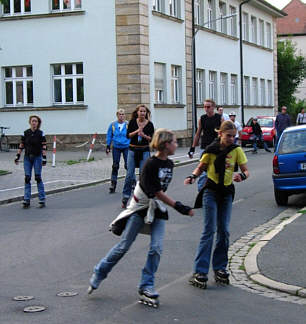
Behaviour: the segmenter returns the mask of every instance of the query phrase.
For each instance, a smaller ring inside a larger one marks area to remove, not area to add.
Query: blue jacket
[[[290,118],[288,114],[279,113],[276,118],[275,125],[277,133],[280,134],[288,127],[290,126],[291,122],[290,123]]]
[[[127,138],[127,122],[124,122],[124,126],[121,132],[118,126],[119,125],[118,121],[116,121],[111,123],[108,129],[107,136],[107,144],[109,147],[113,141],[113,147],[121,149],[123,148],[127,148],[129,145],[130,141],[131,140]]]

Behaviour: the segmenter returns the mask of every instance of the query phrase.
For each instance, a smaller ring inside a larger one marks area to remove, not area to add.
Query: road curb
[[[286,284],[281,282],[276,281],[264,276],[260,271],[257,264],[257,257],[263,247],[275,236],[284,229],[285,226],[291,223],[304,214],[300,213],[297,213],[292,216],[278,224],[275,228],[261,238],[255,246],[250,249],[244,260],[245,271],[249,279],[258,284],[265,287],[275,290],[287,293],[291,295],[297,296],[301,297],[306,298],[306,288],[298,286]]]
[[[100,184],[111,181],[110,177],[105,179],[101,179],[93,181],[81,183],[79,184],[62,187],[54,189],[46,190],[45,193],[46,195],[50,195],[62,192],[83,188]],[[25,196],[21,195],[23,196],[17,196],[9,198],[2,200],[0,200],[0,205],[3,205],[23,200]],[[198,161],[198,159],[193,159],[191,160],[184,161],[182,162],[178,162],[174,163],[174,167],[178,167],[195,163],[199,162]],[[34,198],[38,197],[38,193],[35,193],[30,196]],[[122,179],[126,177],[124,176],[118,176],[118,179]]]

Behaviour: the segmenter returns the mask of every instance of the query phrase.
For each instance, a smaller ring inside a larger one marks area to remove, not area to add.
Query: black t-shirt
[[[218,133],[214,130],[219,128],[221,124],[221,115],[217,113],[210,117],[209,117],[205,114],[201,116],[202,137],[201,138],[201,149],[205,149],[208,145],[212,143],[215,138],[217,138],[218,134]]]
[[[46,144],[46,139],[43,132],[40,130],[35,130],[34,133],[31,129],[27,129],[29,130],[24,131],[24,135],[21,137],[21,141],[24,145],[25,151],[25,155],[30,156],[28,155],[40,156],[42,153],[42,148],[43,144]]]
[[[149,142],[144,138],[142,137],[138,137],[138,135],[136,135],[130,138],[130,144],[138,146],[149,146]],[[127,134],[127,138],[129,138],[129,134],[135,131],[139,128],[136,119],[133,119],[129,122],[128,127]],[[154,132],[154,128],[153,123],[149,121],[143,129],[144,134],[148,136],[152,137]]]
[[[140,177],[140,185],[142,189],[146,194],[149,198],[153,198],[157,192],[161,191],[165,192],[172,179],[173,173],[173,168],[174,164],[170,159],[164,160],[159,159],[155,156],[151,156],[145,163],[141,172]],[[168,219],[168,213],[163,213],[157,210],[155,214],[156,218]],[[146,214],[146,210],[142,213],[142,217]]]

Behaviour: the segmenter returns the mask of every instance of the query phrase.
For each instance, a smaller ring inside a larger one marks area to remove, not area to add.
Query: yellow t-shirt
[[[229,152],[225,160],[226,164],[224,179],[224,185],[227,186],[231,184],[232,182],[232,178],[236,162],[240,165],[247,163],[247,159],[245,154],[241,147],[238,147],[233,150]],[[200,160],[200,162],[201,162],[208,165],[207,172],[207,176],[217,184],[218,184],[219,175],[215,170],[214,162],[217,156],[215,154],[209,153],[205,153]]]

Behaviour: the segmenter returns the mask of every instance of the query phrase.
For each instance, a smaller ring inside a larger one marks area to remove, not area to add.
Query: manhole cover
[[[34,296],[17,296],[13,298],[13,300],[18,301],[28,301],[34,299]]]
[[[62,297],[72,297],[78,295],[78,293],[76,292],[61,292],[57,294],[57,296]]]
[[[24,308],[24,312],[28,313],[41,312],[47,309],[45,308],[47,307],[41,306],[29,306]]]

